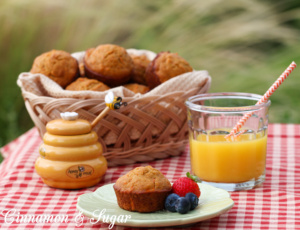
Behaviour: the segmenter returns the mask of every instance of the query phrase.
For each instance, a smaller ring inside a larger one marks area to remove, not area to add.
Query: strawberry
[[[184,197],[187,193],[191,192],[195,194],[198,197],[200,197],[201,192],[194,176],[190,175],[189,171],[186,175],[186,177],[182,177],[176,180],[173,184],[172,188],[172,192],[175,193],[181,197]]]

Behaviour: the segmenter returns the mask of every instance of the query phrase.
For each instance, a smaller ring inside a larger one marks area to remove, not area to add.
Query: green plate
[[[81,195],[78,199],[77,204],[77,209],[84,215],[90,218],[92,224],[97,222],[112,223],[116,225],[136,227],[155,227],[178,226],[191,224],[212,218],[222,214],[233,207],[234,203],[227,191],[204,184],[198,184],[200,188],[201,194],[198,207],[192,211],[185,214],[174,213],[166,211],[160,211],[152,213],[144,213],[132,212],[121,209],[118,205],[115,193],[113,188],[113,184],[109,184],[98,188],[95,192]]]

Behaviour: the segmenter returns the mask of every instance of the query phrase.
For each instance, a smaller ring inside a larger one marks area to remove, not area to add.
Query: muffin
[[[184,73],[193,71],[192,67],[189,64],[186,60],[181,57],[176,53],[164,52],[160,52],[155,58],[148,66],[146,70],[145,76],[147,83],[147,84],[151,89],[172,78],[179,75]]]
[[[94,79],[90,79],[82,77],[79,78],[66,87],[66,90],[78,91],[85,90],[100,91],[104,91],[110,89],[110,87],[109,87],[103,83],[98,81],[99,80]]]
[[[82,63],[79,63],[78,67],[79,65],[79,68],[80,76],[83,77],[85,77],[84,64],[85,63],[80,62]]]
[[[164,176],[160,171],[150,166],[144,167],[138,167],[130,171],[126,174],[118,179],[113,187],[115,191],[117,199],[118,205],[123,209],[130,211],[135,211],[144,213],[149,212],[153,212],[164,209],[164,202],[167,196],[171,193],[172,187],[169,181]]]
[[[147,86],[135,83],[130,83],[132,84],[128,84],[124,85],[124,87],[134,92],[135,93],[139,93],[144,94],[146,93],[151,89]]]
[[[76,59],[74,58],[67,52],[59,50],[51,50],[51,51],[44,53],[39,56],[35,58],[32,67],[30,71],[32,73],[40,73],[45,75],[53,80],[57,83],[63,88],[72,82],[75,78],[79,76],[79,72],[78,63]]]
[[[96,79],[106,84],[111,87],[119,86],[128,82],[130,78],[131,74],[133,70],[133,62],[131,58],[127,52],[124,48],[119,46],[110,44],[100,45],[98,47],[89,49],[87,50],[85,55],[84,60],[85,73],[87,77]]]
[[[150,61],[146,55],[139,55],[139,56],[131,54],[130,56],[131,56],[134,65],[133,70],[131,77],[131,82],[140,84],[147,85],[147,83],[145,77],[145,72],[147,67],[150,62]]]

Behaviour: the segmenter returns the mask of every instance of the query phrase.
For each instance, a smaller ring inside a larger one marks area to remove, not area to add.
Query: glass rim
[[[190,109],[195,111],[204,112],[204,111],[211,112],[226,112],[230,113],[235,112],[235,113],[240,112],[245,112],[256,111],[262,108],[269,107],[271,103],[270,99],[266,102],[262,103],[258,105],[238,106],[234,107],[227,107],[217,106],[219,107],[195,104],[195,102],[204,101],[202,100],[221,99],[227,98],[234,99],[245,99],[249,100],[258,101],[262,98],[262,95],[250,93],[236,92],[220,92],[218,93],[208,93],[195,95],[190,97],[185,101],[185,105]]]

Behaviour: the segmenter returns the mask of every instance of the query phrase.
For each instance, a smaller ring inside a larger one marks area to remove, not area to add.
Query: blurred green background
[[[52,49],[61,49],[71,53],[84,50],[105,43],[117,44],[126,48],[148,49],[155,52],[166,51],[176,52],[190,62],[194,69],[200,70],[207,69],[212,77],[212,84],[210,92],[235,91],[263,94],[293,60],[300,65],[300,0],[267,0],[263,1],[253,0],[213,0],[207,1],[191,0],[187,1],[183,0],[147,1],[134,0],[122,1],[87,0],[83,1],[75,0],[62,1],[58,0],[45,1],[31,0],[0,0],[0,112],[0,146],[4,145],[31,128],[33,124],[24,106],[22,95],[16,83],[19,73],[29,71],[35,57]],[[300,123],[300,104],[299,75],[300,71],[296,69],[286,82],[274,94],[271,99],[270,123]]]

